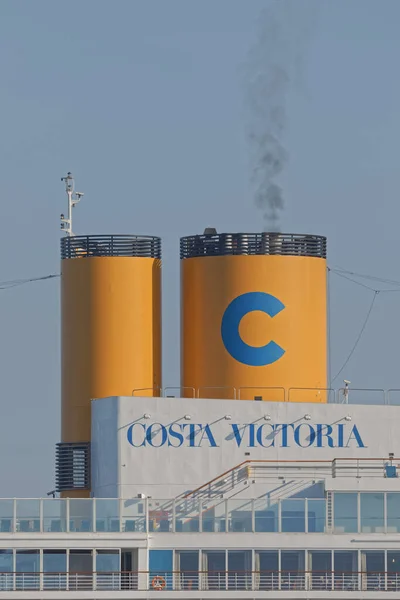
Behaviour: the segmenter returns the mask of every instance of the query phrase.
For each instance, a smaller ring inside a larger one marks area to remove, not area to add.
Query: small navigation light
[[[147,413],[143,415],[143,418],[146,419],[150,419],[151,417],[151,415]]]
[[[304,419],[308,421],[311,420],[311,416],[310,414],[306,414],[305,416],[304,414]]]

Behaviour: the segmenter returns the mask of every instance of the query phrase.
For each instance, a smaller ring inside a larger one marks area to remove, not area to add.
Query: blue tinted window
[[[96,571],[99,572],[108,572],[108,573],[120,571],[120,555],[118,550],[98,550],[96,556]]]
[[[395,493],[387,493],[387,529],[388,533],[395,532],[400,532],[400,493],[393,492]]]
[[[156,584],[164,586],[164,589],[172,589],[173,583],[172,579],[173,563],[173,550],[149,550],[149,560],[150,582],[151,588],[154,589]]]
[[[66,566],[66,550],[43,550],[43,571],[46,573],[65,573],[67,569]]]
[[[40,585],[40,577],[39,573],[40,569],[40,554],[39,550],[16,550],[16,589],[39,589]]]
[[[16,555],[16,572],[20,573],[24,572],[29,573],[39,572],[40,568],[40,555],[39,550],[17,550]]]
[[[0,550],[0,573],[11,572],[13,571],[13,552],[10,548],[10,550]]]
[[[321,499],[320,500],[316,499],[315,500],[309,499],[308,502],[308,532],[313,532],[322,533],[325,531],[326,509],[326,501]]]
[[[289,499],[281,501],[281,520],[282,518],[281,528],[282,532],[305,532],[305,501],[302,499]]]
[[[97,589],[119,589],[119,582],[120,574],[119,576],[120,566],[120,554],[118,550],[98,550],[96,554],[96,567],[97,575],[96,577]]]
[[[343,532],[348,532],[352,533],[357,532],[358,528],[357,515],[357,493],[334,493],[334,528],[337,533]]]
[[[59,550],[56,549],[52,550],[43,550],[43,583],[44,589],[66,589],[67,579],[66,575],[67,563],[66,550]]]
[[[255,532],[278,532],[278,503],[272,504],[269,506],[264,502],[255,501]]]
[[[0,550],[0,591],[5,591],[13,589],[13,577],[12,572],[14,571],[13,566],[13,552],[10,548],[10,550]]]
[[[360,493],[360,510],[361,532],[384,532],[384,493]]]

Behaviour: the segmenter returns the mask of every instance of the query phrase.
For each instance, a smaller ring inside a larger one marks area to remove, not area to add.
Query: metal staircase
[[[306,479],[292,479],[288,481],[276,473],[276,465],[272,465],[266,461],[245,461],[196,489],[182,494],[157,506],[157,513],[182,515],[182,520],[185,524],[200,517],[207,518],[208,514],[214,513],[219,505],[225,504],[225,500],[236,498],[238,502],[236,510],[247,511],[250,500],[240,496],[252,485],[265,483],[278,484],[274,489],[264,492],[253,500],[266,502],[270,508],[280,500],[289,498],[299,493],[314,483],[315,479],[311,476]],[[243,504],[238,504],[241,499]]]

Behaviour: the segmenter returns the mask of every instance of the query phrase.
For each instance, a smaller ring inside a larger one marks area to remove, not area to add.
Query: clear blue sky
[[[260,0],[127,0],[43,1],[3,0],[0,4],[1,125],[0,148],[1,166],[0,281],[59,272],[59,213],[65,209],[64,191],[59,178],[71,169],[85,198],[75,215],[77,233],[136,233],[160,235],[163,239],[164,385],[177,385],[179,364],[179,236],[201,232],[205,226],[216,226],[219,231],[259,231],[263,226],[260,213],[254,206],[250,186],[240,67],[255,39],[257,17],[266,3]],[[286,146],[291,158],[283,179],[287,204],[282,220],[283,230],[324,234],[329,237],[329,264],[399,280],[399,189],[400,83],[398,79],[400,3],[396,0],[337,0],[317,2],[319,9],[304,67],[303,86],[291,92]],[[1,419],[0,424],[0,496],[37,496],[53,488],[54,448],[60,433],[60,370],[59,281],[51,280],[0,292]],[[344,373],[357,387],[400,387],[399,360],[399,294],[379,296],[363,339]],[[360,329],[371,300],[371,292],[332,275],[332,371],[336,371],[344,361]]]

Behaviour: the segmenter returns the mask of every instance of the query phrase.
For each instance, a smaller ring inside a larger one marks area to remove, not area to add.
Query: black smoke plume
[[[311,19],[316,9],[316,0],[276,0],[271,2],[260,17],[257,41],[249,54],[245,70],[247,133],[250,149],[250,157],[255,204],[262,210],[265,221],[264,229],[270,231],[279,231],[281,214],[285,206],[283,190],[277,179],[284,169],[288,160],[288,153],[284,143],[284,136],[287,120],[287,99],[291,83],[297,78],[301,67],[305,42],[309,36]]]

